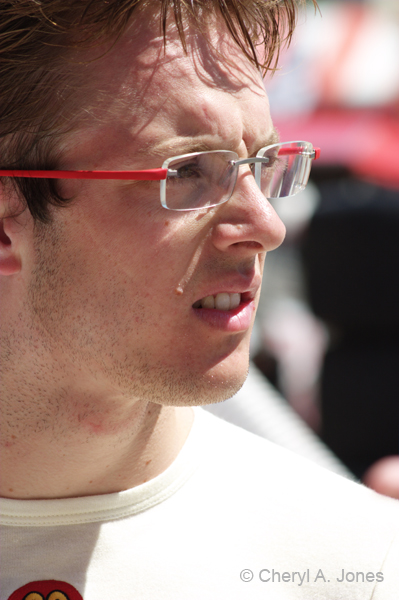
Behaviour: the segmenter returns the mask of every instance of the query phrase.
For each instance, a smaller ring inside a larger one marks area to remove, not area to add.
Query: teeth
[[[230,310],[238,307],[241,301],[241,293],[220,293],[215,296],[208,296],[199,301],[194,304],[194,307],[200,307],[210,309],[226,310]]]
[[[226,293],[220,293],[216,295],[215,300],[215,308],[219,310],[229,310],[230,308],[230,294]]]
[[[201,304],[202,308],[206,308],[211,309],[215,308],[215,300],[214,296],[208,296],[204,298],[203,298],[201,302]]]
[[[234,294],[230,294],[230,309],[232,309],[236,308],[240,305],[241,301],[241,294],[239,293],[232,293]]]

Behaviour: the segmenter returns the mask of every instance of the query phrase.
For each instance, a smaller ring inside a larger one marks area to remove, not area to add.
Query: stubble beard
[[[55,372],[60,369],[65,376],[69,371],[75,385],[79,390],[79,375],[91,378],[96,382],[104,382],[104,387],[130,402],[138,400],[168,406],[190,406],[216,403],[231,397],[241,388],[247,375],[248,369],[242,374],[222,379],[207,373],[201,376],[187,368],[169,367],[156,363],[143,348],[134,348],[117,360],[111,349],[118,344],[118,335],[114,333],[109,339],[109,329],[104,333],[87,326],[84,321],[84,313],[78,324],[69,310],[68,292],[73,284],[70,278],[65,255],[68,241],[59,224],[36,225],[35,242],[36,264],[29,287],[25,309],[29,316],[31,330],[35,335],[39,334],[42,347],[47,358],[44,370],[47,374],[50,390],[52,382],[62,380],[62,374]],[[90,297],[84,309],[86,314],[90,314]],[[131,328],[134,336],[134,318],[125,328]],[[65,402],[65,389],[63,391],[63,402]]]

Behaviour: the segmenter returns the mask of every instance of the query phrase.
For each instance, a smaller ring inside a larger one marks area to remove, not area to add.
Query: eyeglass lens
[[[269,159],[267,163],[259,163],[255,164],[255,177],[259,186],[265,197],[271,200],[279,198],[292,196],[303,190],[306,186],[310,173],[312,162],[311,156],[313,149],[312,144],[305,142],[292,142],[287,144],[283,144],[266,148],[257,155]]]
[[[237,155],[231,152],[217,151],[188,155],[170,161],[168,165],[168,174],[165,193],[167,207],[173,210],[193,210],[217,205],[226,201],[232,195],[237,176],[237,170],[234,165]]]

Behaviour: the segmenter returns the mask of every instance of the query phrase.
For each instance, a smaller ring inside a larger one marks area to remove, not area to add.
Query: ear
[[[0,182],[0,275],[7,276],[20,272],[21,268],[21,259],[17,248],[15,232],[16,232],[15,223],[15,218],[12,216],[8,216],[10,203],[5,193],[4,186]]]
[[[3,219],[0,219],[0,275],[6,276],[18,273],[21,269],[21,260],[15,250],[15,244],[13,244],[12,238],[7,235],[6,230],[7,223],[5,223],[11,219],[11,217]]]

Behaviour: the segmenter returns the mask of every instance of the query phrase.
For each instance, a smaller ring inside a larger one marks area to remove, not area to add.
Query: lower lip
[[[242,332],[248,330],[251,326],[256,308],[255,302],[252,300],[241,304],[235,309],[226,311],[215,309],[197,308],[193,308],[195,314],[199,318],[213,328],[232,333]]]

